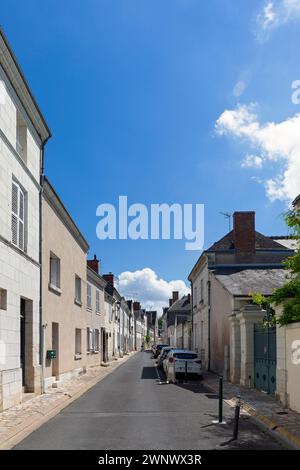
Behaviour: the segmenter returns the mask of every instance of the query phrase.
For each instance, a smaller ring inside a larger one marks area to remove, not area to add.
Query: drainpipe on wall
[[[208,370],[210,370],[211,362],[211,282],[209,279],[208,284]]]
[[[190,282],[191,294],[191,329],[191,343],[193,351],[195,349],[194,332],[194,316],[193,312],[194,308],[193,303],[193,284],[194,283]]]
[[[42,204],[43,194],[44,174],[45,146],[51,135],[47,139],[43,141],[40,154],[40,181],[39,204],[39,254],[40,276],[40,288],[39,311],[39,325],[40,347],[40,353],[39,362],[41,366],[41,393],[45,393],[45,385],[44,381],[45,371],[45,331],[46,325],[43,325],[42,307],[43,303],[42,296],[42,225]]]

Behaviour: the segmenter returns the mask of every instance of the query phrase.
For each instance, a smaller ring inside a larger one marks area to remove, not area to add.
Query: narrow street
[[[218,408],[217,396],[209,391],[203,383],[193,382],[186,384],[164,384],[164,377],[159,377],[151,352],[140,352],[119,368],[96,385],[89,391],[65,409],[58,415],[29,436],[15,447],[18,449],[87,449],[104,450],[135,449],[139,450],[154,449],[238,449],[283,449],[280,445],[246,418],[241,419],[239,440],[235,443],[227,444],[232,435],[232,425],[233,409],[224,404],[224,413],[227,425],[212,425],[212,420],[216,419]]]

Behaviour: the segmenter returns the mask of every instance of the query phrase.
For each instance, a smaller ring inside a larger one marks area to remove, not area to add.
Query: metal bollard
[[[185,362],[185,383],[187,383],[187,370],[188,366],[187,368],[188,365],[186,360]]]
[[[233,440],[237,440],[238,436],[239,425],[240,411],[241,402],[240,400],[240,396],[237,397],[237,402],[235,408],[234,424],[233,435]]]
[[[222,423],[223,421],[223,378],[221,375],[219,378],[219,423]]]

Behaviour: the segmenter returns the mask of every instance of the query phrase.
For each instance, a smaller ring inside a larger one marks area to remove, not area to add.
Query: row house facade
[[[41,256],[40,243],[41,219],[40,215],[41,193],[41,178],[43,170],[44,148],[51,134],[4,34],[0,28],[0,398],[0,411],[21,402],[23,392],[39,392],[41,388],[40,321],[40,272]]]
[[[87,311],[87,274],[86,257],[89,248],[88,244],[70,216],[50,182],[45,177],[43,185],[42,224],[43,229],[42,252],[42,318],[43,340],[42,349],[44,376],[44,388],[84,372],[88,364],[87,353],[90,353],[87,341],[88,328],[92,327],[91,316],[92,311]]]
[[[163,343],[168,344],[173,347],[179,348],[190,349],[191,347],[191,298],[190,294],[185,295],[179,299],[179,292],[175,290],[172,294],[172,299],[169,300],[169,307],[163,309],[162,324],[162,339]]]
[[[88,366],[96,366],[109,361],[109,351],[108,346],[109,340],[109,336],[106,319],[105,298],[105,292],[106,282],[99,273],[99,263],[95,254],[94,259],[87,261],[87,333],[87,362]]]
[[[255,230],[255,212],[235,212],[233,218],[233,230],[203,252],[189,275],[192,294],[192,346],[198,353],[206,369],[223,375],[225,379],[251,387],[255,386],[258,372],[255,372],[254,327],[262,323],[265,312],[252,304],[251,292],[259,292],[267,296],[283,284],[286,277],[286,271],[281,263],[294,252],[270,237],[265,236]]]

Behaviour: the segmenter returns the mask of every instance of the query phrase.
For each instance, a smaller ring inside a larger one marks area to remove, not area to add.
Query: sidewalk
[[[224,382],[223,393],[224,401],[234,408],[237,396],[240,395],[242,404],[242,410],[253,417],[257,424],[264,428],[269,430],[276,438],[283,441],[293,448],[300,449],[300,414],[282,407],[279,403],[275,401],[274,397],[254,389],[248,389],[238,385],[227,382]],[[204,383],[216,393],[218,393],[219,385],[219,377],[212,373],[206,372],[204,379]]]
[[[128,355],[108,363],[108,367],[103,367],[99,366],[88,369],[87,373],[68,381],[65,381],[59,388],[47,389],[45,394],[36,396],[20,404],[0,413],[0,449],[10,449],[43,424],[56,415],[64,408],[74,401],[98,382],[122,365],[131,357],[136,353],[133,352]]]

